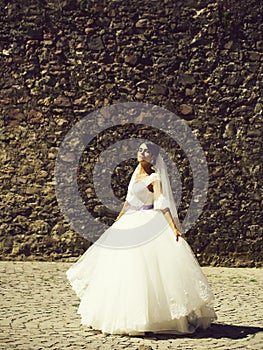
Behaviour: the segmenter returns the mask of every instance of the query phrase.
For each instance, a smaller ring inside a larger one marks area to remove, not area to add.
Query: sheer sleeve
[[[159,209],[163,210],[164,209],[169,208],[169,204],[165,197],[163,195],[162,190],[162,186],[160,177],[158,174],[154,173],[155,174],[151,174],[153,187],[154,195],[154,201],[153,206],[154,204],[154,209]]]

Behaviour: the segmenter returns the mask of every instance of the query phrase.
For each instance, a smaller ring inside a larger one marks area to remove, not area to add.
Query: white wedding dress
[[[81,315],[81,324],[89,326],[106,334],[115,334],[142,335],[146,332],[183,334],[192,333],[198,328],[206,328],[217,318],[212,304],[214,297],[212,291],[191,249],[185,239],[180,236],[178,242],[174,233],[162,212],[154,209],[149,209],[154,202],[154,194],[146,188],[156,174],[152,174],[146,179],[136,181],[133,185],[133,190],[130,199],[133,205],[121,218],[105,231],[102,235],[66,272],[67,277],[73,289],[81,301],[77,312]],[[144,206],[140,208],[138,204],[143,202]],[[144,240],[139,241],[142,235]]]

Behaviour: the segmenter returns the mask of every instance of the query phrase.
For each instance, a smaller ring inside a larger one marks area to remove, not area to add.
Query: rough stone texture
[[[136,350],[165,350],[169,349],[192,350],[212,350],[216,349],[229,350],[246,349],[261,350],[263,338],[262,317],[262,269],[246,268],[203,267],[204,272],[207,276],[215,294],[215,308],[218,318],[207,331],[199,331],[192,335],[177,336],[148,333],[144,336],[135,336],[105,335],[86,326],[80,326],[80,318],[76,311],[80,302],[67,282],[65,272],[71,264],[58,262],[2,262],[0,263],[1,275],[1,292],[2,298],[1,311],[2,315],[0,323],[1,330],[0,341],[0,350],[48,349],[55,350],[65,349],[74,350],[84,349],[111,350],[127,349]]]
[[[2,0],[0,6],[1,117],[0,121],[1,201],[0,247],[2,259],[65,259],[82,254],[89,244],[68,226],[58,207],[54,189],[54,166],[57,153],[63,139],[69,129],[86,114],[101,107],[120,102],[133,101],[145,102],[162,106],[185,119],[202,145],[207,158],[210,179],[207,203],[197,224],[186,235],[201,264],[244,266],[258,266],[262,260],[262,233],[260,229],[262,206],[260,191],[262,148],[262,5],[256,0],[224,1],[194,0],[180,1],[140,1],[24,0]],[[128,128],[116,128],[97,139],[93,146],[96,151],[88,149],[90,164],[80,164],[80,187],[89,209],[97,218],[112,223],[113,215],[106,215],[92,189],[87,189],[87,175],[100,152],[122,135],[139,132],[132,125]],[[182,152],[174,145],[169,149],[174,152],[183,181],[184,189],[179,214],[183,219],[191,196],[191,170]],[[116,195],[123,199],[128,176],[119,183],[114,183]],[[157,138],[147,129],[139,134],[161,140],[164,147],[170,148],[164,136]],[[130,174],[134,161],[124,165],[119,173]],[[130,116],[130,123],[136,123],[137,117]],[[71,154],[66,154],[65,161],[70,162]],[[120,181],[117,172],[113,177]],[[97,123],[103,123],[104,115]]]

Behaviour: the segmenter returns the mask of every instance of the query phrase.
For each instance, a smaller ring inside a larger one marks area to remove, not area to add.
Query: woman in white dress
[[[165,164],[159,152],[159,147],[151,142],[146,141],[139,146],[137,155],[138,163],[130,181],[125,203],[114,224],[108,228],[94,244],[90,246],[80,259],[67,270],[66,275],[73,289],[81,300],[77,313],[81,315],[81,324],[89,326],[106,334],[144,335],[145,332],[183,334],[193,333],[197,328],[207,329],[216,316],[212,303],[215,297],[191,249],[180,231],[180,226]]]

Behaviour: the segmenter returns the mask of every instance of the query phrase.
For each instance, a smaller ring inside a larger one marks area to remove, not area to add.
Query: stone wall
[[[260,226],[262,199],[259,192],[262,158],[262,98],[260,94],[262,90],[262,8],[257,0],[224,1],[194,0],[176,1],[172,0],[154,1],[110,0],[106,1],[62,0],[2,0],[0,5],[1,115],[0,123],[1,165],[1,227],[0,246],[2,259],[23,259],[54,260],[78,257],[90,244],[70,228],[63,217],[57,202],[54,187],[54,164],[61,142],[70,128],[89,113],[101,107],[127,101],[145,102],[161,106],[185,119],[202,145],[207,158],[209,173],[209,188],[206,206],[196,225],[187,233],[187,237],[201,264],[233,266],[260,266],[262,259],[262,232]],[[189,195],[187,185],[191,184],[191,172],[187,163],[178,159],[178,165],[184,179],[184,192],[182,209],[179,213],[181,218],[185,215]],[[92,194],[87,205],[100,218],[112,222],[113,218],[100,211],[97,199]],[[114,141],[114,133],[104,135],[104,143],[95,142],[95,149],[102,149]],[[127,183],[122,183],[115,192],[123,199]],[[80,168],[80,188],[88,179]],[[137,131],[124,128],[121,132],[128,134]],[[134,162],[128,164],[129,175]],[[129,123],[134,122],[132,115]]]

